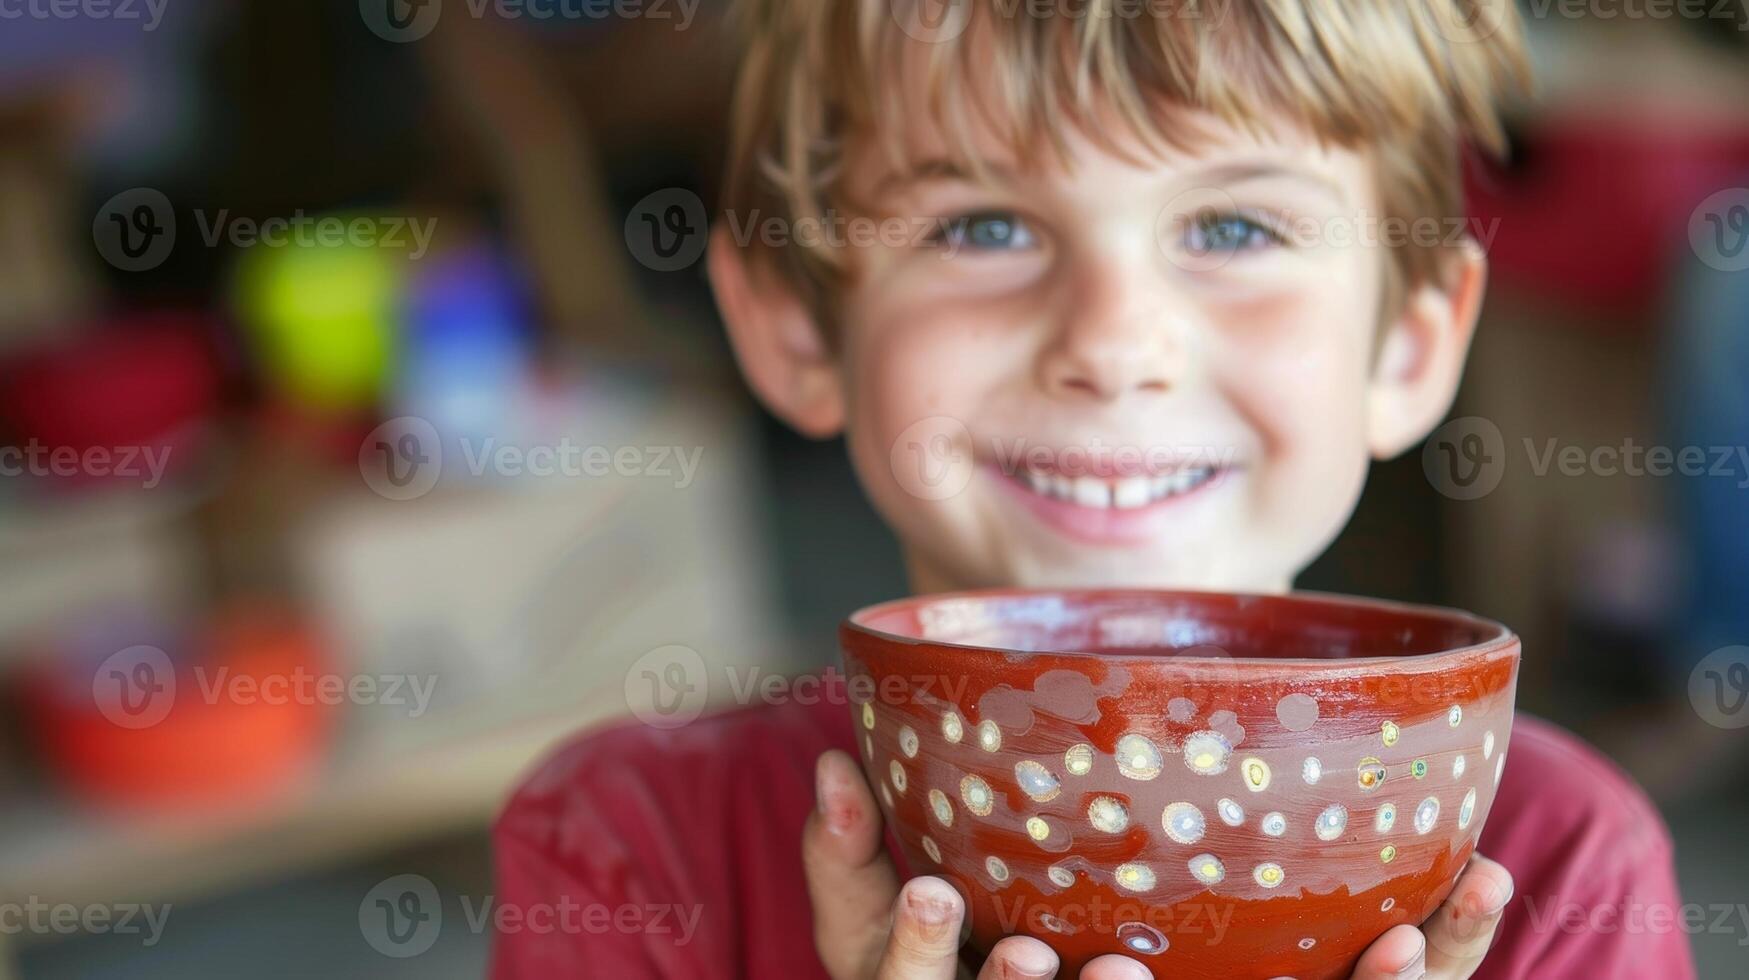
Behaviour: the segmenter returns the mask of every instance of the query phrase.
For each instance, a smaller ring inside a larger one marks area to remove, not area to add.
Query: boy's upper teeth
[[[1215,471],[1210,467],[1193,467],[1153,476],[1098,477],[1092,476],[1073,477],[1028,468],[1024,469],[1025,480],[1035,493],[1069,501],[1083,507],[1127,509],[1139,508],[1158,500],[1194,489],[1212,477]]]

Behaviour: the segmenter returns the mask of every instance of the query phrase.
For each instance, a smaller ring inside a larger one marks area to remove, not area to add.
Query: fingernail
[[[1004,965],[1004,973],[1018,977],[1044,977],[1050,975],[1056,965],[1053,958],[1045,948],[1024,943],[1019,949],[1010,951]]]
[[[1501,913],[1510,902],[1513,895],[1513,889],[1509,888],[1503,890],[1494,886],[1490,891],[1490,900],[1485,906],[1484,917],[1491,917]]]
[[[1416,952],[1407,963],[1396,972],[1394,976],[1403,977],[1420,976],[1424,969],[1426,948],[1426,939],[1424,935],[1420,939],[1420,944]]]
[[[914,887],[906,892],[906,902],[914,918],[921,924],[928,927],[938,927],[945,923],[952,914],[951,907],[940,901],[920,895]]]
[[[816,810],[821,816],[825,816],[827,812],[827,781],[825,756],[823,754],[816,762]]]

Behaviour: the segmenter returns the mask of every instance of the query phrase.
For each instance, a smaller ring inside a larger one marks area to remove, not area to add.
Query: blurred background
[[[720,177],[730,70],[722,0],[636,5],[379,0],[45,0],[0,6],[0,699],[0,977],[479,977],[491,935],[468,920],[492,895],[486,826],[521,773],[568,732],[652,707],[649,654],[680,645],[704,663],[791,674],[836,661],[834,626],[852,608],[905,591],[897,549],[855,487],[841,445],[804,442],[760,414],[735,376],[697,259]],[[1376,468],[1353,526],[1300,586],[1463,606],[1509,623],[1526,641],[1520,705],[1578,730],[1649,787],[1675,834],[1687,902],[1749,903],[1749,731],[1749,331],[1749,15],[1744,4],[1526,3],[1543,91],[1515,114],[1512,160],[1472,175],[1475,221],[1492,235],[1493,288],[1458,410],[1423,450]],[[370,890],[402,873],[430,879],[452,917],[432,950],[406,959],[360,924]],[[1712,929],[1692,936],[1704,977],[1749,975],[1749,935]]]

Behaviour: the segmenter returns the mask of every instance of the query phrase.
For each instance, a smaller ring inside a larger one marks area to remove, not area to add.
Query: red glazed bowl
[[[840,636],[865,769],[913,873],[943,876],[966,897],[972,945],[983,951],[1008,934],[1034,935],[1058,951],[1068,977],[1101,953],[1131,955],[1162,978],[1345,978],[1366,946],[1395,924],[1423,922],[1442,902],[1476,845],[1499,781],[1510,736],[1520,643],[1506,627],[1461,612],[1317,595],[1263,596],[1123,590],[1042,592],[1006,590],[917,597],[862,609],[842,624]]]

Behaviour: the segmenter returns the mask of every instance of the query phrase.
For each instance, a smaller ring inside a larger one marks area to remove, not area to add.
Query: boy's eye
[[[1186,248],[1197,256],[1256,250],[1286,243],[1285,237],[1275,229],[1261,221],[1238,214],[1204,211],[1194,216],[1186,231]]]
[[[934,243],[943,247],[990,251],[1031,249],[1037,245],[1036,237],[1024,220],[1011,212],[979,212],[946,219],[934,237]]]

